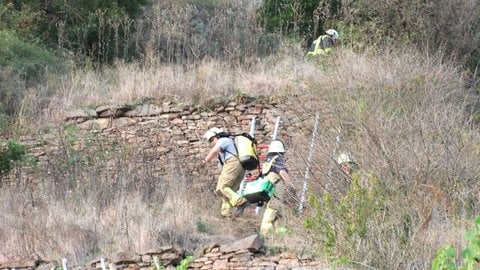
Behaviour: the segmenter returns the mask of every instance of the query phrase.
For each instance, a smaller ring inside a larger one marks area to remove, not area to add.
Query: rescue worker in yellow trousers
[[[218,135],[224,131],[214,126],[206,132],[203,137],[213,146],[205,157],[203,163],[205,164],[213,159],[217,158],[218,165],[221,172],[219,176],[215,192],[215,194],[220,195],[222,199],[221,212],[222,217],[235,217],[241,215],[248,204],[246,199],[235,192],[239,187],[244,176],[245,171],[236,155],[238,155],[236,148],[232,139],[225,137],[221,137]]]
[[[339,35],[337,31],[333,29],[328,29],[325,33],[327,34],[319,36],[316,40],[312,42],[312,46],[311,51],[307,52],[307,57],[312,57],[314,56],[327,54],[332,51],[335,45],[340,39]]]
[[[260,234],[264,235],[264,236],[270,232],[278,233],[286,230],[284,226],[284,207],[288,200],[293,200],[297,201],[294,185],[289,175],[285,162],[284,155],[286,151],[283,142],[279,140],[275,140],[271,142],[267,151],[267,159],[262,168],[262,173],[266,179],[267,179],[275,185],[275,194],[269,201],[266,206],[263,217],[260,229]]]

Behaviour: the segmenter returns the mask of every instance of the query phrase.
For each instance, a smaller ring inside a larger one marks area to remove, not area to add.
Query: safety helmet
[[[337,31],[333,29],[328,29],[326,32],[326,34],[330,36],[333,40],[338,40],[340,39],[339,35]]]
[[[210,128],[208,131],[207,130],[203,136],[203,138],[207,140],[208,141],[213,137],[222,132],[223,132],[223,130],[219,128],[215,127]]]
[[[267,153],[285,153],[286,151],[283,142],[279,140],[275,140],[271,142],[267,151]]]
[[[340,154],[337,160],[337,163],[340,165],[346,163],[355,163],[355,162],[352,155],[349,153],[344,153]]]

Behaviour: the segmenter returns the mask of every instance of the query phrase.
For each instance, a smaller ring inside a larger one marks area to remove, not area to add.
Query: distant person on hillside
[[[324,55],[330,53],[333,49],[333,48],[340,39],[339,35],[337,31],[333,29],[328,29],[325,33],[327,34],[319,36],[316,40],[312,42],[311,50],[307,53],[307,57],[313,57],[319,55]]]
[[[216,158],[220,170],[221,170],[216,187],[215,194],[220,195],[222,200],[221,211],[221,217],[234,217],[242,214],[248,203],[246,199],[235,192],[239,187],[246,171],[242,166],[239,159],[236,157],[237,153],[233,140],[227,137],[221,137],[220,134],[225,131],[218,128],[212,127],[202,136],[213,146],[204,159],[204,164]]]
[[[338,164],[343,173],[350,177],[352,177],[354,173],[358,171],[359,170],[359,166],[358,165],[351,154],[349,153],[343,153],[338,156],[337,161]]]
[[[325,188],[327,192],[331,194],[332,198],[339,199],[346,195],[351,187],[355,173],[359,171],[359,166],[355,160],[352,154],[344,152],[338,155],[336,161],[337,165],[340,170],[336,170],[329,178]]]
[[[267,151],[267,159],[262,168],[262,173],[266,179],[267,179],[275,185],[275,193],[274,195],[267,204],[263,217],[259,233],[265,236],[270,232],[280,233],[279,232],[285,231],[284,222],[284,205],[287,204],[298,201],[293,183],[289,175],[289,173],[285,163],[284,155],[286,151],[283,142],[279,140],[275,140],[271,142]]]
[[[371,189],[372,187],[371,179],[370,179],[361,171],[360,167],[353,157],[350,153],[343,153],[338,156],[337,162],[343,174],[347,176],[350,184],[356,181],[360,188]]]

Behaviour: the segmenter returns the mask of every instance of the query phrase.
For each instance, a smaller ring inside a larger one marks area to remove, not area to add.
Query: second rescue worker
[[[218,178],[215,194],[220,195],[222,200],[221,211],[222,217],[233,217],[241,215],[248,204],[246,199],[235,192],[239,187],[246,171],[242,166],[237,156],[237,151],[232,139],[218,136],[224,131],[216,127],[212,127],[202,136],[213,146],[205,157],[203,162],[206,163],[216,158],[221,172]]]

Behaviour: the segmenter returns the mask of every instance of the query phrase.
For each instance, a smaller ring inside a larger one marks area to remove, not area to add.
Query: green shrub
[[[260,15],[260,23],[270,32],[279,32],[290,35],[303,36],[317,35],[321,33],[313,33],[314,29],[318,26],[322,27],[325,22],[325,17],[322,18],[315,27],[314,14],[315,10],[321,5],[318,0],[302,0],[298,1],[282,0],[266,0],[263,4],[259,11]],[[322,12],[328,12],[339,8],[340,1],[336,0],[332,0],[323,4],[327,7]]]
[[[378,182],[375,175],[371,175],[368,180],[369,186],[362,186],[361,174],[354,174],[349,188],[345,195],[337,201],[333,198],[330,193],[326,192],[322,198],[311,195],[309,199],[311,207],[316,212],[313,216],[306,218],[306,228],[313,231],[316,242],[320,244],[321,251],[330,257],[333,257],[346,254],[336,254],[341,249],[337,246],[340,244],[347,247],[344,251],[356,250],[356,239],[363,239],[367,238],[369,221],[375,219],[376,214],[382,209],[383,201],[381,194],[379,190]]]
[[[82,58],[90,56],[93,60],[110,61],[122,57],[126,58],[133,53],[132,46],[132,30],[133,21],[142,13],[142,7],[148,4],[146,0],[136,0],[72,1],[55,0],[46,2],[30,1],[16,1],[4,4],[0,8],[0,29],[8,29],[19,34],[21,40],[36,44],[39,40],[53,49],[59,48],[72,52]]]
[[[29,83],[34,82],[43,77],[44,74],[48,69],[53,70],[57,66],[58,60],[53,54],[39,46],[34,44],[22,41],[14,31],[4,31],[0,31],[0,65],[3,67],[11,67],[20,78],[25,80]]]
[[[475,217],[475,225],[473,229],[465,234],[465,238],[468,242],[468,246],[462,251],[461,255],[463,259],[463,264],[457,268],[455,261],[456,253],[454,249],[448,244],[441,248],[437,253],[437,257],[433,259],[432,266],[432,270],[468,270],[479,269],[480,253],[480,216]]]
[[[0,176],[8,174],[13,167],[18,163],[26,159],[26,146],[23,145],[11,139],[8,139],[1,142],[0,149]]]
[[[53,54],[39,46],[31,43],[27,43],[21,40],[16,32],[4,30],[0,32],[0,98],[1,102],[0,107],[0,113],[4,113],[10,116],[15,115],[20,106],[21,102],[30,86],[35,86],[43,81],[47,72],[51,73],[59,70],[61,61]],[[30,89],[36,89],[35,87]]]

